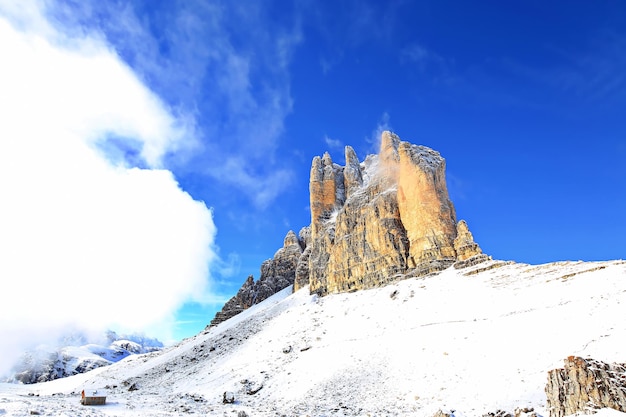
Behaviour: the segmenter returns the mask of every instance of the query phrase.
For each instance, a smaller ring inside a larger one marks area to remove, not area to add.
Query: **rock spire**
[[[368,156],[363,163],[359,162],[353,149],[346,146],[346,167],[333,164],[328,154],[313,159],[310,181],[312,215],[310,240],[299,263],[295,290],[308,283],[311,291],[322,295],[334,292],[351,291],[379,286],[404,276],[420,276],[439,271],[455,263],[459,267],[473,265],[488,258],[474,241],[465,221],[457,222],[455,210],[449,198],[445,177],[445,161],[439,153],[427,147],[415,145],[400,140],[397,135],[387,131],[381,134],[380,154]]]
[[[353,148],[345,147],[345,166],[334,163],[328,153],[312,158],[309,186],[310,195],[311,225],[301,230],[298,237],[291,230],[286,237],[283,248],[261,266],[261,277],[257,283],[248,278],[237,295],[227,303],[211,324],[215,324],[265,298],[288,285],[294,284],[294,291],[308,285],[310,291],[322,295],[339,292],[347,292],[380,286],[402,278],[426,275],[440,271],[452,265],[463,268],[489,259],[474,241],[465,221],[457,221],[454,207],[449,198],[445,176],[445,161],[436,150],[403,141],[392,132],[386,131],[381,134],[380,152],[360,162]]]
[[[293,231],[290,230],[284,238],[284,245],[275,254],[273,258],[263,262],[261,266],[261,274],[259,280],[255,282],[252,275],[248,276],[236,295],[226,302],[221,311],[216,314],[215,318],[211,321],[210,326],[216,325],[238,314],[244,310],[266,299],[272,295],[294,283],[296,267],[302,253],[302,243]]]

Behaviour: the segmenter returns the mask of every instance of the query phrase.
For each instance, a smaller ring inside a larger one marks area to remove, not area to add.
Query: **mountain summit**
[[[454,206],[449,198],[445,176],[445,160],[436,150],[402,141],[392,132],[386,131],[381,134],[380,154],[367,156],[363,162],[359,161],[354,150],[349,146],[345,147],[345,167],[334,163],[328,153],[313,158],[309,181],[311,216],[311,224],[301,230],[298,238],[292,230],[286,235],[284,247],[278,250],[274,258],[263,263],[259,280],[255,282],[250,275],[239,291],[216,316],[210,325],[216,325],[292,284],[296,290],[308,285],[311,292],[321,296],[331,293],[348,292],[377,287],[401,279],[426,275],[443,270],[452,265],[460,269],[490,259],[474,241],[465,221],[457,221]]]

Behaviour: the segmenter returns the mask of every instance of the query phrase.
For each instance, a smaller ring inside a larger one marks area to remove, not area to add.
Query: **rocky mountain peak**
[[[345,146],[345,155],[346,165],[344,168],[344,185],[346,197],[348,198],[357,190],[363,186],[363,176],[361,166],[355,151],[351,146]]]
[[[235,296],[228,300],[221,310],[216,315],[209,325],[212,326],[216,325],[238,314],[244,310],[266,299],[277,292],[293,284],[295,277],[297,264],[302,254],[305,243],[298,238],[291,229],[286,235],[284,239],[284,245],[274,255],[274,257],[263,262],[260,268],[260,277],[258,281],[255,281],[253,275],[249,275]]]
[[[284,246],[275,253],[274,258],[263,263],[259,281],[250,285],[248,279],[238,294],[224,307],[236,312],[269,296],[272,290],[279,290],[294,283],[294,291],[308,285],[310,291],[320,295],[377,287],[406,277],[426,275],[440,271],[454,264],[458,269],[491,259],[481,251],[464,221],[457,222],[455,208],[449,198],[445,176],[445,159],[433,149],[403,141],[394,133],[386,131],[381,134],[380,150],[377,155],[370,155],[360,162],[353,148],[345,146],[345,167],[334,163],[329,153],[314,157],[312,161],[309,181],[311,225],[301,230],[299,238],[290,230],[284,240]]]
[[[397,163],[399,160],[398,148],[401,141],[399,137],[395,134],[389,131],[385,131],[381,133],[381,138],[380,149],[379,154],[382,161],[386,163]]]
[[[300,243],[299,240],[294,231],[290,230],[287,234],[284,239],[284,244],[283,249],[293,245],[298,245],[299,247]]]

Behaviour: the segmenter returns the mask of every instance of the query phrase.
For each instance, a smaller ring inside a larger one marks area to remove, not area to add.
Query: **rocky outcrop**
[[[380,154],[367,157],[363,163],[359,163],[354,150],[347,146],[345,150],[346,167],[342,167],[334,163],[328,154],[313,159],[310,181],[311,227],[310,239],[299,265],[295,285],[296,290],[308,284],[311,291],[321,295],[376,287],[406,276],[422,276],[442,270],[456,262],[458,267],[465,267],[489,259],[475,242],[464,221],[457,223],[454,206],[449,198],[445,177],[445,160],[435,150],[401,141],[398,136],[390,132],[382,132]]]
[[[254,282],[254,277],[250,274],[246,280],[238,291],[236,295],[229,299],[211,321],[209,327],[214,326],[233,317],[253,305],[251,301],[255,299]]]
[[[283,247],[272,259],[261,266],[261,277],[257,283],[250,276],[236,296],[229,300],[211,324],[217,324],[292,283],[295,291],[308,285],[310,291],[321,295],[372,288],[406,277],[426,275],[440,271],[453,264],[458,268],[471,266],[489,259],[475,242],[464,220],[457,223],[455,210],[448,194],[445,176],[445,161],[439,153],[427,147],[410,144],[391,132],[382,132],[379,155],[370,155],[361,163],[352,147],[345,147],[345,167],[335,163],[328,153],[312,158],[309,187],[310,195],[311,225],[300,230],[299,239],[290,231]],[[278,276],[281,280],[279,285],[274,283]]]
[[[343,203],[345,196],[345,191],[343,171],[343,167],[333,163],[329,154],[326,152],[322,158],[316,156],[313,160],[310,173],[310,183],[309,187],[310,195],[310,205],[312,221],[311,225],[312,233],[315,234],[323,223],[331,218],[333,214]]]
[[[309,284],[309,272],[310,252],[311,248],[310,244],[311,240],[311,227],[306,227],[301,229],[299,235],[301,244],[304,249],[302,254],[299,259],[296,267],[294,283],[294,289],[298,288],[299,289]]]
[[[363,183],[363,176],[359,160],[353,148],[349,146],[345,146],[345,156],[346,164],[344,170],[344,181],[345,197],[348,198],[355,192],[360,189]]]
[[[539,417],[539,415],[535,412],[533,408],[527,407],[520,408],[516,408],[513,413],[503,410],[498,410],[494,412],[489,412],[482,415],[482,417]]]
[[[223,307],[216,315],[209,326],[214,326],[238,314],[244,310],[268,298],[277,292],[293,284],[295,278],[297,265],[303,251],[303,244],[293,231],[289,231],[284,239],[283,247],[277,251],[272,259],[264,261],[261,267],[261,273],[258,281],[254,281],[254,277],[250,274],[235,296],[228,300]]]
[[[406,229],[410,244],[410,254],[418,265],[435,261],[454,262],[456,255],[453,243],[456,233],[456,216],[454,208],[449,198],[445,178],[445,161],[438,152],[423,146],[412,145],[407,142],[400,142],[397,147],[399,156],[398,169],[398,181],[397,200],[401,218]],[[390,132],[384,132],[383,137],[392,135]]]
[[[383,181],[370,185],[367,189],[354,192],[332,220],[318,227],[317,232],[312,234],[309,263],[309,283],[311,291],[323,295],[327,293],[351,291],[374,287],[391,281],[400,273],[404,273],[409,266],[409,244],[396,201],[395,191],[383,188]]]
[[[594,413],[597,408],[610,408],[626,413],[626,364],[610,364],[591,359],[584,359],[580,357],[570,356],[564,362],[564,368],[554,369],[548,373],[548,382],[545,389],[547,397],[547,406],[551,417],[561,417],[577,413],[590,414]]]
[[[454,241],[454,247],[456,254],[456,261],[453,266],[458,269],[469,267],[490,259],[492,259],[483,253],[478,244],[474,242],[473,236],[464,220],[460,220],[456,225],[457,235]]]

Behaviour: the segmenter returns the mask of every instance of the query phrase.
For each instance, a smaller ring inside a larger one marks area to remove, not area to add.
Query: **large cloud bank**
[[[143,331],[166,340],[170,337],[174,311],[186,301],[209,297],[208,273],[210,264],[215,258],[213,247],[215,229],[211,211],[180,188],[170,171],[162,169],[163,157],[186,147],[193,139],[193,126],[150,91],[97,34],[84,33],[70,37],[54,28],[45,17],[40,3],[0,1],[0,152],[0,274],[3,284],[0,293],[0,373],[4,372],[15,357],[34,340],[40,341],[66,327],[131,331]]]

